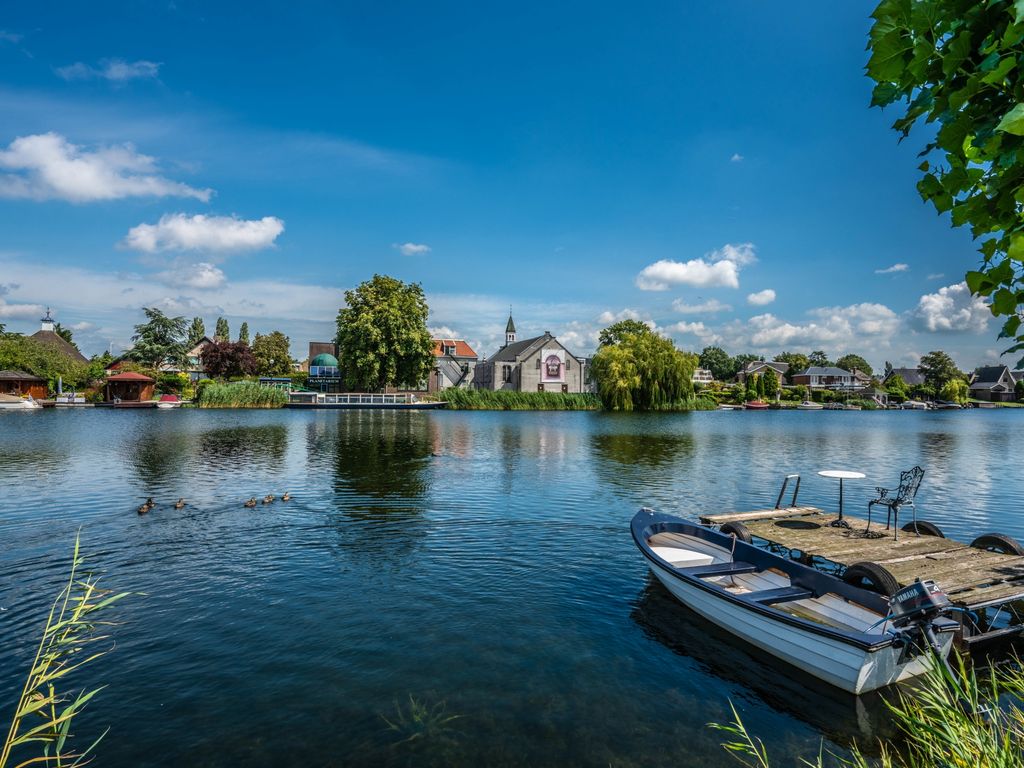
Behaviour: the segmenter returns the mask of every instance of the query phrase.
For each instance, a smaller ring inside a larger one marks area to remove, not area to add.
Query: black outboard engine
[[[889,602],[890,618],[894,628],[910,636],[920,634],[937,656],[941,659],[941,647],[932,628],[932,621],[954,606],[946,595],[932,580],[922,581],[918,578],[915,582],[899,590],[892,595]]]

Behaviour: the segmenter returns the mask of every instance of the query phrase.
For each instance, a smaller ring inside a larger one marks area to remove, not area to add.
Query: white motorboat
[[[922,401],[908,400],[901,405],[901,409],[906,410],[928,410],[928,404]]]
[[[724,629],[780,659],[850,693],[859,694],[923,674],[929,666],[929,648],[943,660],[948,655],[958,623],[934,613],[919,612],[917,621],[900,622],[900,608],[909,603],[920,608],[925,602],[919,593],[897,600],[912,587],[897,592],[891,600],[847,583],[835,577],[682,519],[641,509],[632,520],[632,535],[655,577],[684,605]]]
[[[24,398],[18,396],[10,395],[0,394],[0,410],[35,410],[42,409],[42,405],[32,397]]]
[[[798,410],[821,410],[825,407],[822,404],[807,400],[801,402],[797,407]]]

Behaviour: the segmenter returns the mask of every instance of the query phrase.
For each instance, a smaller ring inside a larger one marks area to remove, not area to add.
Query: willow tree
[[[594,357],[591,370],[604,406],[612,410],[660,410],[689,407],[693,397],[692,377],[697,365],[697,356],[679,351],[671,340],[654,333],[649,327],[643,325],[642,330],[634,327],[630,332],[602,334],[610,343],[602,344]]]
[[[418,283],[405,283],[389,276],[375,275],[372,279],[345,293],[346,306],[339,310],[337,318],[337,338],[341,372],[347,388],[355,390],[376,391],[389,386],[419,387],[427,378],[433,365],[433,346],[427,324],[429,311],[422,288]]]
[[[992,314],[1006,318],[999,337],[1015,341],[1005,353],[1024,351],[1022,325],[1024,301],[1024,69],[1024,2],[1017,0],[883,0],[874,11],[867,74],[876,81],[871,102],[873,106],[906,105],[892,127],[905,139],[917,123],[933,124],[921,128],[926,141],[921,152],[919,194],[941,214],[949,213],[954,227],[967,226],[979,244],[979,266],[966,274],[965,281],[973,294],[988,298]]]

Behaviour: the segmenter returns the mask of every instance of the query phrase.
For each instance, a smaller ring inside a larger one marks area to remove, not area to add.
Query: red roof
[[[477,357],[477,353],[463,340],[449,339],[432,339],[434,346],[433,353],[435,357],[442,357],[444,354],[443,346],[455,346],[455,356],[460,357]]]
[[[154,379],[136,372],[126,372],[107,377],[107,381],[125,381],[154,382]]]
[[[171,394],[164,394],[158,399],[162,402],[180,402],[178,396]]]

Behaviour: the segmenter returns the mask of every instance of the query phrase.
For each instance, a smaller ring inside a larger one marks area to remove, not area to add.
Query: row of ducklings
[[[276,496],[272,494],[267,494],[262,500],[262,504],[269,504],[275,501]],[[256,497],[252,497],[247,501],[245,502],[243,506],[250,508],[257,506],[257,501]],[[285,492],[281,497],[281,500],[286,502],[290,500],[292,497],[289,492]]]
[[[148,497],[144,503],[137,509],[138,514],[142,515],[147,513],[155,507],[156,503],[152,497]],[[175,509],[182,509],[185,505],[185,498],[179,498],[177,502],[173,505]]]

